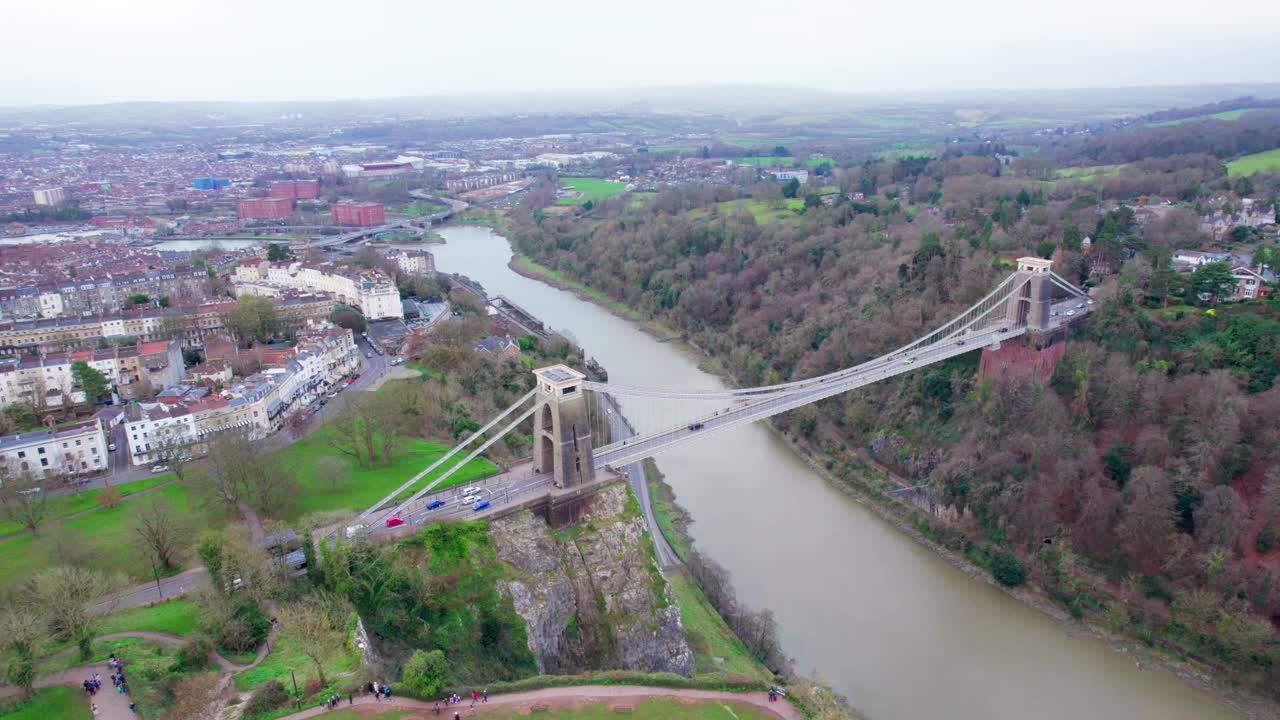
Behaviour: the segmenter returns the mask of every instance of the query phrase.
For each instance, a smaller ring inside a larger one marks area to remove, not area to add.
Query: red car
[[[354,383],[355,380],[352,378],[348,378],[345,382],[346,385],[350,385]]]
[[[388,517],[385,523],[387,527],[395,527],[404,524],[405,521],[401,518],[396,516]]]

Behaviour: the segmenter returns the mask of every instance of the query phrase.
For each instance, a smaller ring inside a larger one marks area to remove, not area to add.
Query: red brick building
[[[331,205],[331,215],[333,223],[339,225],[370,226],[384,223],[384,205],[380,203],[366,202],[344,202]]]
[[[291,216],[293,212],[293,200],[288,198],[274,198],[258,198],[238,200],[236,205],[237,217],[243,219],[261,219],[282,218]]]
[[[289,180],[287,181],[279,181],[271,183],[271,198],[300,199],[314,199],[318,197],[320,189],[319,180]]]

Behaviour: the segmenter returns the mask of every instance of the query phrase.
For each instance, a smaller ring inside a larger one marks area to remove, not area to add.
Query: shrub
[[[1026,581],[1026,570],[1019,559],[1012,553],[1007,551],[995,556],[991,567],[993,576],[998,582],[1007,587],[1017,587]]]
[[[439,694],[448,671],[448,665],[442,651],[438,650],[427,652],[419,649],[415,651],[404,667],[403,676],[403,682],[413,693],[420,697],[433,697]]]
[[[199,637],[188,642],[181,646],[177,653],[177,665],[179,671],[184,672],[202,671],[208,668],[210,664],[210,655],[213,647],[207,638]]]
[[[243,717],[248,718],[253,718],[257,716],[285,706],[289,703],[290,699],[288,694],[281,682],[272,680],[255,690],[244,708]]]
[[[1268,522],[1259,532],[1256,539],[1255,544],[1257,552],[1265,554],[1278,545],[1280,540],[1277,536],[1277,531],[1274,523]]]

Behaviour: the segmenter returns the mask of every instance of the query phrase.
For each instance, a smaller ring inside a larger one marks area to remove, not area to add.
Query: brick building
[[[320,189],[319,180],[297,180],[279,181],[271,183],[271,198],[299,199],[314,199],[318,197]]]
[[[383,204],[370,202],[344,202],[331,205],[331,216],[334,224],[341,225],[368,226],[381,224],[385,222],[385,212]]]
[[[274,197],[270,198],[255,198],[238,200],[236,206],[237,217],[243,219],[264,219],[283,218],[291,216],[293,211],[293,200],[286,197]]]

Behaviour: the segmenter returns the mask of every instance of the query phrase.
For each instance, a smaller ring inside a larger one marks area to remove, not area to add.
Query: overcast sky
[[[802,2],[739,0],[553,0],[309,0],[13,0],[0,6],[5,31],[0,47],[0,105],[108,102],[126,100],[279,100],[359,98],[484,92],[731,83],[784,84],[846,91],[897,91],[984,88],[1050,88],[1280,81],[1280,2],[1270,0],[1090,0],[809,0]]]

